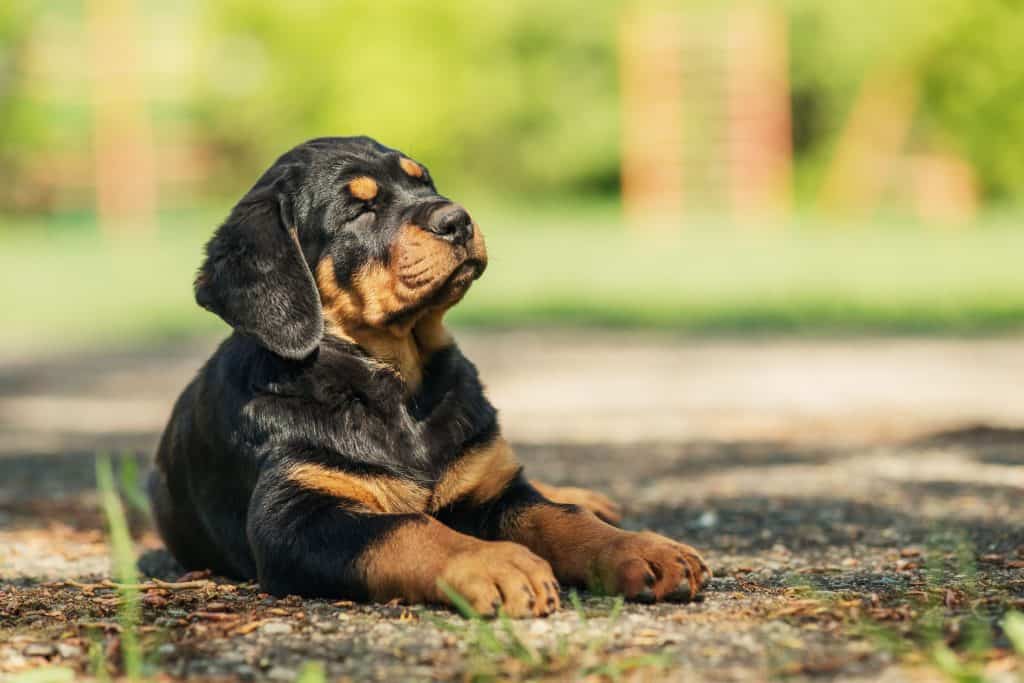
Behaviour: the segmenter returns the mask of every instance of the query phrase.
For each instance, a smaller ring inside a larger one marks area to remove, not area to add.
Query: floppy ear
[[[289,198],[283,189],[284,177],[280,174],[277,179],[261,180],[234,208],[228,218],[206,245],[206,258],[200,269],[195,285],[195,297],[199,305],[218,315],[238,331],[256,338],[264,347],[285,358],[302,359],[317,349],[323,333],[323,318],[318,291],[300,246]]]

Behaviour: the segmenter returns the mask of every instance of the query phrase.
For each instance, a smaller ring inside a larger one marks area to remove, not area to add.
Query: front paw
[[[622,532],[598,553],[591,571],[590,588],[596,591],[623,595],[628,599],[642,602],[669,601],[688,601],[696,598],[713,575],[695,548],[651,532]]]
[[[508,542],[482,542],[469,549],[453,554],[446,563],[439,580],[468,601],[475,611],[484,616],[495,616],[499,610],[512,617],[546,616],[558,609],[560,605],[556,579],[548,562],[534,554],[522,545]],[[442,601],[451,603],[450,598],[442,592]]]

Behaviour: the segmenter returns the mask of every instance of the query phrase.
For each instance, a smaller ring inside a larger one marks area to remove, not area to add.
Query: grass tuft
[[[97,486],[101,504],[108,526],[113,573],[118,584],[117,590],[119,595],[118,622],[121,628],[120,636],[121,669],[128,680],[135,681],[143,678],[143,661],[142,650],[138,637],[138,627],[141,617],[141,601],[137,587],[138,577],[135,565],[135,552],[123,504],[117,489],[111,460],[108,454],[99,454],[95,464]],[[106,676],[105,658],[100,657],[97,677]]]
[[[460,624],[438,618],[424,610],[420,610],[420,618],[454,635],[462,641],[467,651],[468,666],[466,680],[482,682],[508,679],[528,679],[567,676],[574,670],[582,677],[616,681],[633,672],[644,669],[665,669],[670,667],[672,658],[660,653],[638,656],[626,656],[610,652],[611,644],[610,628],[618,619],[625,604],[620,596],[611,600],[601,597],[599,606],[588,611],[577,591],[570,591],[569,600],[583,630],[591,625],[590,619],[604,617],[609,621],[602,635],[589,638],[583,645],[573,644],[566,635],[560,635],[553,646],[538,648],[522,635],[520,626],[501,611],[496,621],[485,620],[471,607],[466,599],[446,583],[439,582],[439,586],[467,622]]]

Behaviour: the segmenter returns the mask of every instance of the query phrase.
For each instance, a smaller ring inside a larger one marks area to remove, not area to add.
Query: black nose
[[[457,244],[464,244],[473,238],[473,223],[471,217],[461,206],[451,205],[434,212],[429,221],[428,229],[435,234],[442,238]]]

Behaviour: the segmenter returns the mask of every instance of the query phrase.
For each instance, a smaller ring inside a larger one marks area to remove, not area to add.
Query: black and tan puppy
[[[161,441],[150,488],[157,523],[168,548],[187,569],[208,568],[226,576],[257,580],[268,592],[383,601],[448,602],[442,580],[487,615],[501,608],[512,616],[545,615],[558,608],[557,582],[594,587],[640,600],[685,600],[696,596],[711,574],[695,549],[656,534],[625,532],[598,519],[616,516],[615,507],[598,493],[533,484],[525,479],[471,363],[461,354],[442,324],[442,316],[483,272],[487,261],[483,235],[463,208],[438,194],[424,166],[368,138],[326,138],[304,143],[282,156],[237,205],[211,239],[195,285],[196,300],[235,328],[178,399]]]

